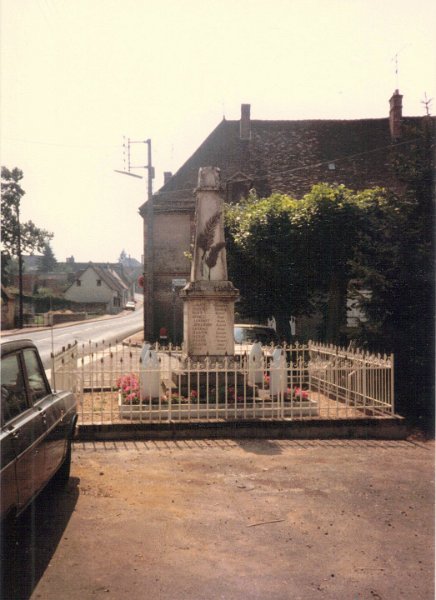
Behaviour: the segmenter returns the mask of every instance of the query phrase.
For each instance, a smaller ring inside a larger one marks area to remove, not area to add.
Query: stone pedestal
[[[238,296],[238,292],[229,281],[199,281],[190,283],[180,292],[184,302],[184,354],[188,355],[194,360],[204,360],[207,354],[212,360],[218,360],[234,354],[234,335],[233,331],[234,319],[234,304]]]

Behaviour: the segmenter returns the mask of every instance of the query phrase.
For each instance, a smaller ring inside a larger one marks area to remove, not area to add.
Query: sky
[[[250,103],[252,119],[348,119],[388,117],[390,95],[397,87],[403,95],[403,115],[423,115],[425,94],[432,99],[430,114],[436,114],[436,54],[434,29],[436,6],[434,0],[9,0],[0,0],[1,66],[1,120],[0,139],[1,165],[23,170],[22,218],[54,233],[51,245],[58,261],[74,256],[76,261],[117,261],[121,251],[142,260],[142,220],[137,210],[147,197],[146,169],[132,169],[143,180],[114,172],[123,169],[123,135],[134,141],[152,140],[152,158],[156,173],[153,191],[162,187],[164,170],[175,173],[223,118],[239,120],[241,103]],[[141,167],[147,163],[147,145],[133,144],[130,165]]]

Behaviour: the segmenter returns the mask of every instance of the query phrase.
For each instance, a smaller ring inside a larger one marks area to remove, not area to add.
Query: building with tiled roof
[[[223,187],[227,202],[236,202],[247,195],[252,188],[263,198],[277,191],[300,199],[315,183],[342,184],[356,191],[381,185],[400,192],[401,186],[391,167],[392,149],[400,144],[406,148],[410,140],[403,135],[406,130],[422,126],[423,117],[402,117],[402,97],[396,89],[390,101],[390,112],[385,119],[276,121],[252,120],[250,116],[250,105],[242,104],[240,121],[224,119],[174,175],[167,173],[163,187],[153,195],[151,212],[148,202],[141,206],[140,213],[144,220],[144,256],[151,258],[145,266],[145,288],[148,313],[146,338],[155,339],[160,328],[164,326],[169,330],[171,339],[180,342],[182,334],[182,305],[177,292],[177,282],[189,278],[190,263],[184,254],[189,251],[193,233],[195,204],[194,192],[200,167],[215,166],[220,168]],[[148,221],[150,213],[152,217],[151,228]]]
[[[122,310],[127,301],[131,299],[131,294],[128,287],[115,271],[109,268],[103,268],[92,263],[89,263],[86,268],[81,271],[77,272],[74,282],[69,286],[64,295],[65,299],[75,302],[82,303],[102,303],[106,304],[106,311],[110,314],[114,314]]]

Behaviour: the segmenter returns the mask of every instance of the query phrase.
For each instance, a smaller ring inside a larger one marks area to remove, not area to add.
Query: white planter
[[[168,403],[154,404],[145,403],[141,405],[125,405],[121,403],[121,395],[119,395],[119,411],[120,417],[131,420],[164,421],[169,419],[173,421],[191,419],[215,419],[273,418],[280,415],[285,418],[314,416],[318,416],[318,403],[313,400],[305,400],[301,402],[285,401],[282,409],[274,402],[272,406],[268,401],[264,403],[256,402],[254,407],[249,401],[245,409],[242,403],[226,405],[222,403],[208,405],[201,403],[171,403],[171,407]]]

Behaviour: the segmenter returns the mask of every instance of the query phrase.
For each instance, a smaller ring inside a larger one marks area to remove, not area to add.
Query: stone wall
[[[87,319],[87,312],[78,312],[76,313],[55,313],[51,315],[47,314],[47,325],[51,323],[55,325],[69,322],[82,321]]]
[[[182,342],[183,328],[183,306],[178,294],[174,294],[172,285],[173,279],[184,279],[189,280],[191,266],[190,261],[184,254],[190,250],[193,222],[193,211],[182,205],[179,209],[174,212],[168,210],[164,203],[156,205],[154,216],[154,233],[153,238],[154,252],[153,256],[154,268],[154,275],[153,282],[154,294],[153,303],[154,339],[157,339],[161,327],[166,327],[172,342],[177,343]],[[147,245],[147,228],[144,227],[144,249]],[[147,291],[147,279],[145,279],[145,288]]]

